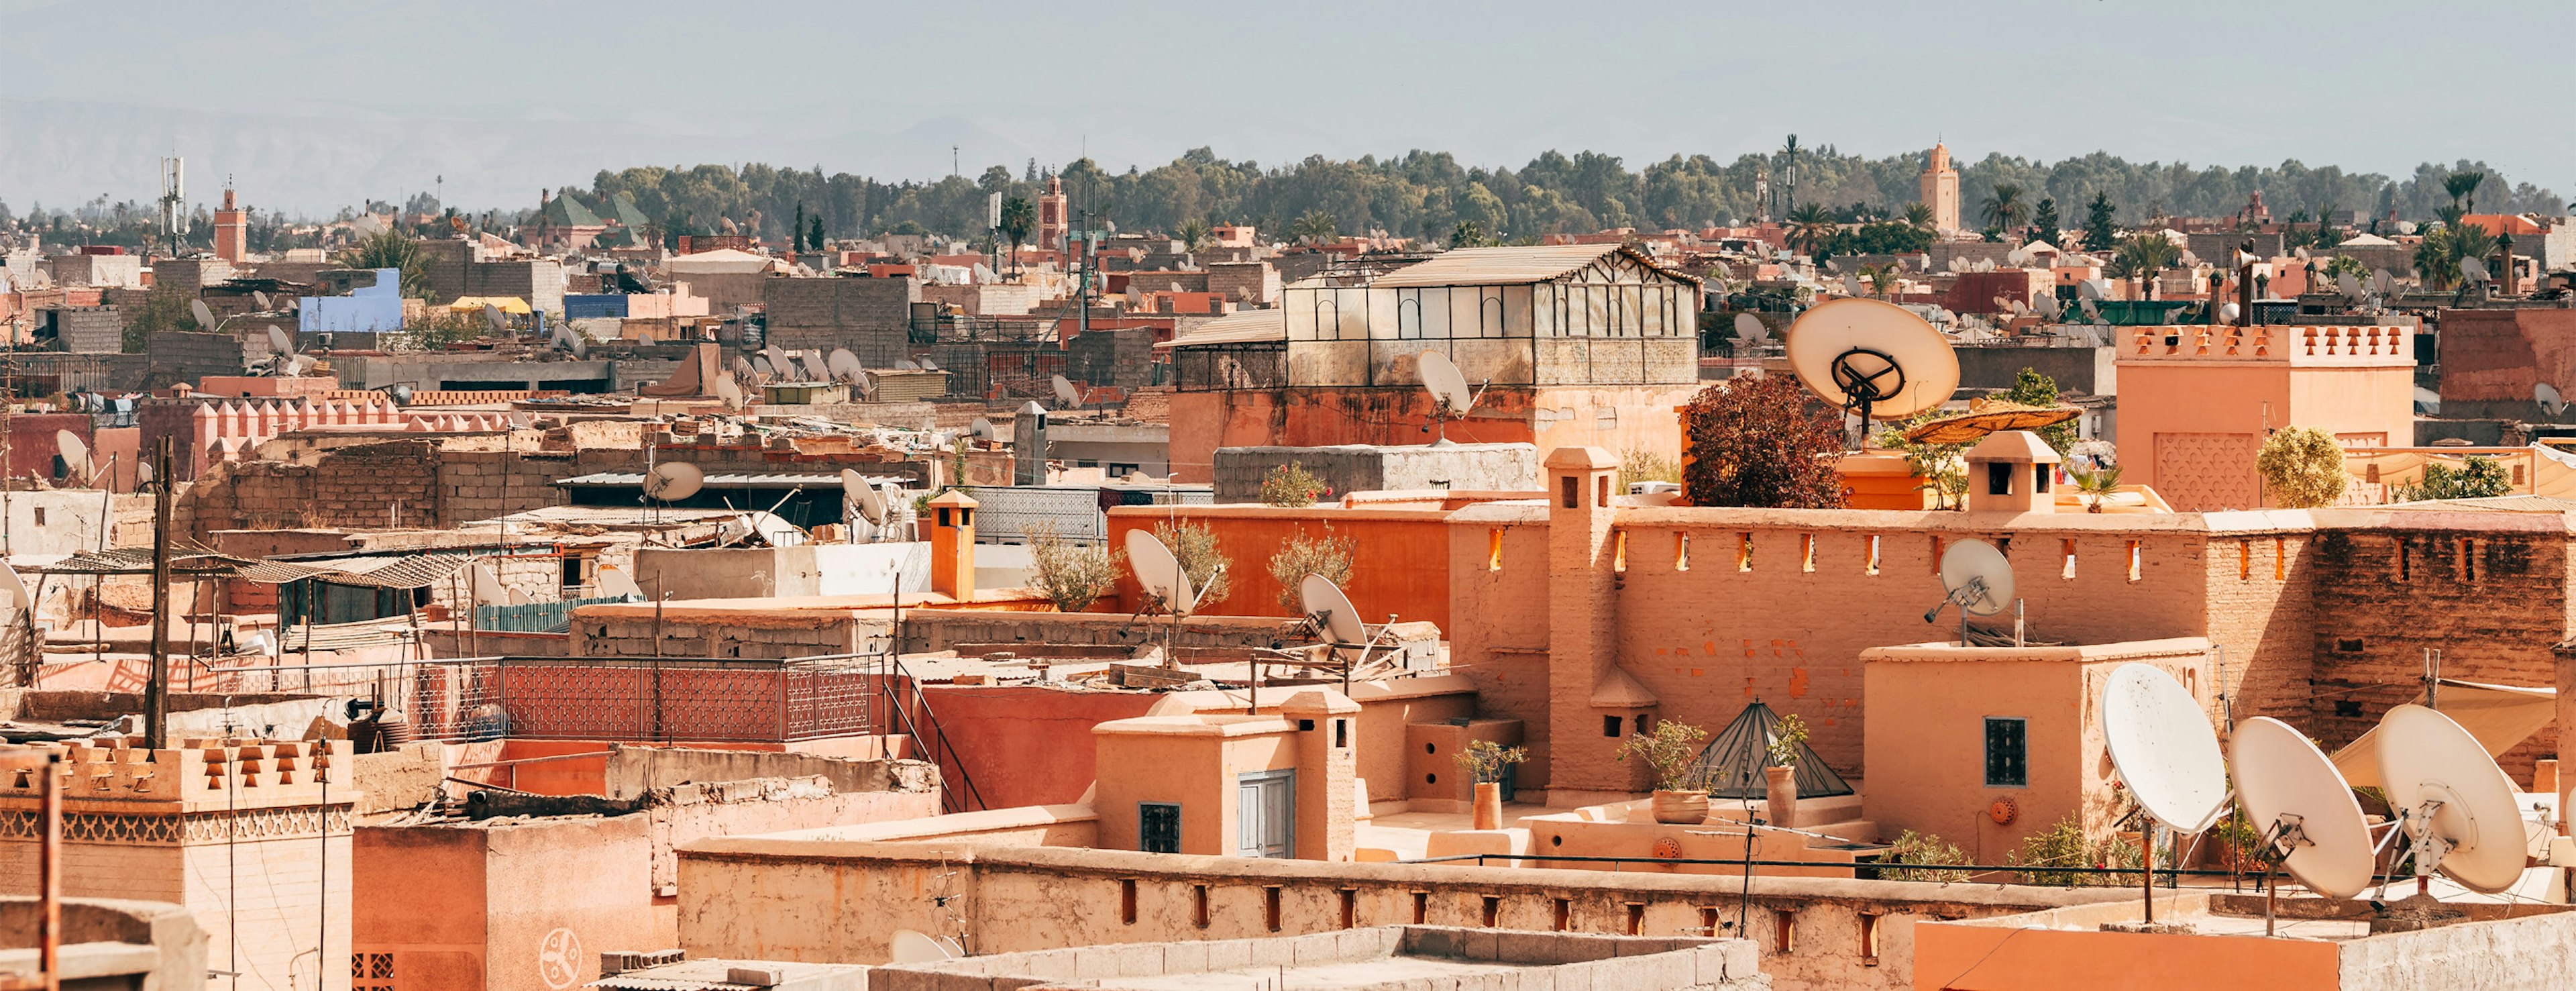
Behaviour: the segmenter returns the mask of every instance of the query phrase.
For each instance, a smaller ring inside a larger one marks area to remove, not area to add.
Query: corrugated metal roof
[[[1523,284],[1558,279],[1614,253],[1625,253],[1647,267],[1680,280],[1698,281],[1659,266],[1648,256],[1620,244],[1594,244],[1457,249],[1371,280],[1370,286],[1393,288]]]
[[[1203,345],[1257,343],[1286,340],[1284,309],[1267,309],[1244,311],[1217,317],[1198,324],[1187,333],[1172,340],[1155,344],[1156,349]]]

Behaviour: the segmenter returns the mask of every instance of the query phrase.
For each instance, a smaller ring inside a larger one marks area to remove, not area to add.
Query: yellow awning
[[[532,312],[530,307],[523,299],[513,296],[502,297],[461,297],[450,304],[448,308],[455,311],[479,311],[488,305],[498,307],[502,312],[515,315],[526,315]]]

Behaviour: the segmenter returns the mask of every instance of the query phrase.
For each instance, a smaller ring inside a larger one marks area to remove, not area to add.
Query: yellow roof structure
[[[533,311],[527,302],[516,296],[469,296],[458,298],[447,306],[450,310],[462,312],[482,310],[486,305],[498,307],[502,312],[515,315],[528,315]]]

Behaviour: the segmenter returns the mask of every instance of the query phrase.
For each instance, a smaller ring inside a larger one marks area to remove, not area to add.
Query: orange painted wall
[[[1161,695],[1144,693],[1072,692],[1033,687],[926,685],[922,695],[981,799],[983,808],[1075,803],[1096,777],[1093,728],[1102,722],[1141,716]],[[949,786],[962,795],[967,788],[952,780]]]
[[[352,900],[352,950],[357,953],[392,952],[404,988],[420,991],[472,991],[484,987],[487,922],[486,865],[480,830],[360,827],[354,831],[351,889],[365,894]]]
[[[1914,988],[1920,991],[1973,988],[1983,991],[2060,991],[2074,987],[2086,991],[2334,991],[2338,986],[2338,944],[2326,941],[2058,930],[1926,921],[1914,926]]]
[[[2258,446],[2266,428],[2311,424],[2294,420],[2288,365],[2277,363],[2216,364],[2138,362],[2118,365],[2121,389],[2116,447],[2124,483],[2144,484],[2158,489],[2178,511],[2230,508],[2258,508],[2250,503],[2230,506],[2209,504],[2195,495],[2204,488],[2178,479],[2171,484],[2158,477],[2158,434],[2242,434]],[[2231,484],[2248,493],[2255,492],[2253,446],[2247,446],[2240,463],[2210,465],[2205,471],[2235,480]]]
[[[1127,532],[1178,519],[1213,528],[1220,548],[1228,557],[1229,595],[1223,602],[1200,610],[1202,615],[1295,616],[1276,601],[1281,587],[1269,573],[1268,563],[1287,540],[1300,532],[1321,537],[1329,524],[1331,535],[1354,539],[1352,579],[1344,590],[1369,623],[1382,623],[1390,612],[1403,622],[1426,621],[1450,630],[1449,568],[1451,530],[1442,511],[1412,509],[1344,509],[1328,506],[1289,509],[1256,505],[1224,506],[1126,507],[1110,511],[1108,519],[1110,547],[1124,548]],[[1130,613],[1142,599],[1131,569],[1122,569],[1113,602],[1094,607]]]

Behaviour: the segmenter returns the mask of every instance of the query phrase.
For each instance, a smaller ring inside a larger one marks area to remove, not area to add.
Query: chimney
[[[2052,489],[2054,471],[2062,458],[2036,434],[2029,431],[1996,431],[1964,454],[1969,478],[1968,511],[2024,513],[2055,511],[2055,496]]]
[[[978,502],[960,490],[952,489],[931,500],[932,591],[958,602],[972,601],[975,596],[974,515]]]
[[[1014,450],[1014,484],[1033,486],[1048,483],[1046,465],[1048,412],[1032,400],[1018,410],[1014,422],[1012,446]]]

